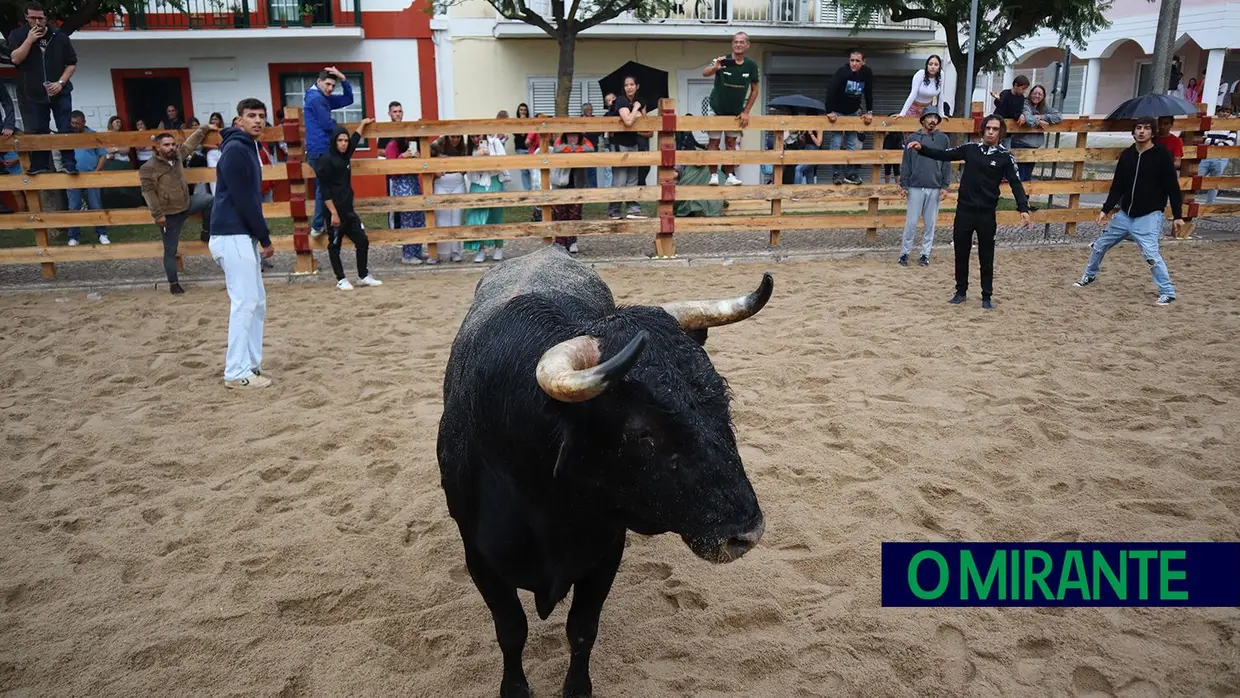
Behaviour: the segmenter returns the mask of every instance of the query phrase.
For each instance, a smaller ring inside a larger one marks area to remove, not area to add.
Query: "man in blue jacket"
[[[330,112],[351,105],[354,101],[352,87],[343,74],[335,66],[322,69],[315,84],[308,89],[304,96],[303,108],[306,137],[305,149],[309,164],[317,171],[317,160],[328,152],[331,137],[337,125]],[[315,188],[315,206],[311,227],[312,234],[321,235],[326,227],[326,210],[321,190],[316,181]],[[343,95],[334,94],[338,86],[343,88]]]
[[[265,291],[261,273],[261,260],[272,257],[273,251],[266,221],[262,211],[260,144],[256,141],[266,124],[266,107],[259,99],[247,98],[238,103],[236,126],[221,131],[220,158],[216,167],[216,183],[212,210],[209,249],[212,257],[223,270],[231,305],[224,379],[226,388],[246,389],[268,387],[272,381],[261,374],[263,331],[266,309]]]

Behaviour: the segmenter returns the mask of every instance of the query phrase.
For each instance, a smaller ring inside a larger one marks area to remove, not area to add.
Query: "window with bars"
[[[282,101],[281,108],[291,106],[300,108],[304,106],[304,94],[314,84],[318,77],[318,72],[298,72],[296,73],[280,73],[279,80]],[[332,111],[332,118],[339,123],[355,123],[361,121],[366,113],[364,82],[365,78],[362,72],[343,71],[351,85],[354,97],[354,103],[344,108]]]
[[[603,94],[598,84],[599,78],[589,77],[578,77],[573,80],[569,103],[569,117],[580,117],[582,105],[586,103],[592,104],[595,115],[601,115],[603,111]],[[553,77],[533,77],[528,79],[528,102],[532,115],[539,113],[558,116],[555,112],[555,99],[557,79]]]

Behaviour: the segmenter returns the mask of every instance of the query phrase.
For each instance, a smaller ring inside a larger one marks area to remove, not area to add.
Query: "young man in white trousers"
[[[260,145],[256,141],[266,122],[266,106],[258,99],[248,98],[238,104],[236,125],[221,132],[220,158],[217,167],[209,248],[212,258],[224,271],[227,290],[231,304],[224,378],[226,388],[241,389],[263,388],[272,384],[261,370],[264,320],[266,313],[266,299],[261,272],[261,262],[273,254],[268,228],[262,210]]]

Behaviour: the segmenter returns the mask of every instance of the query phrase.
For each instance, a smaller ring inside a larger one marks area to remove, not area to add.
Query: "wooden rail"
[[[900,150],[814,151],[784,149],[783,136],[788,130],[866,131],[877,145],[887,132],[911,132],[920,126],[913,118],[875,118],[870,125],[855,117],[840,117],[834,125],[824,117],[755,116],[746,131],[774,131],[774,150],[680,151],[673,149],[677,131],[737,129],[731,117],[678,117],[673,100],[662,100],[659,116],[644,117],[627,129],[614,118],[565,118],[521,122],[520,130],[550,135],[571,131],[656,131],[650,152],[555,154],[542,147],[536,153],[485,158],[429,158],[430,143],[437,136],[512,132],[515,125],[511,120],[430,121],[372,124],[364,133],[368,139],[403,137],[417,141],[419,157],[388,160],[354,159],[353,176],[418,175],[423,196],[358,198],[359,214],[425,210],[426,228],[367,231],[373,244],[430,244],[457,240],[621,234],[652,234],[657,257],[675,256],[675,232],[733,232],[737,230],[770,230],[770,244],[779,245],[781,230],[863,228],[872,241],[880,228],[903,227],[905,215],[881,212],[904,206],[899,186],[878,183],[882,164],[901,163]],[[0,217],[0,236],[14,230],[35,230],[34,247],[0,249],[0,264],[41,264],[45,277],[54,277],[54,262],[161,257],[161,241],[70,247],[50,244],[48,229],[76,226],[151,224],[146,208],[75,212],[42,210],[39,192],[59,189],[137,187],[140,181],[136,170],[0,177],[0,190],[22,194],[26,210]],[[1097,211],[1080,208],[1080,195],[1107,193],[1110,181],[1085,179],[1086,164],[1114,162],[1123,147],[1085,147],[1089,134],[1129,132],[1133,122],[1076,117],[1036,131],[1009,121],[1010,133],[1076,133],[1076,148],[1016,149],[1012,154],[1021,162],[1072,163],[1071,180],[1036,181],[1025,185],[1030,196],[1068,195],[1067,208],[1046,208],[1033,214],[1035,223],[1063,223],[1072,235],[1077,223],[1093,220]],[[298,109],[286,109],[283,124],[264,130],[259,140],[287,144],[289,161],[262,169],[264,181],[288,181],[290,200],[263,204],[267,219],[292,218],[294,234],[272,238],[276,249],[297,252],[297,272],[314,271],[313,250],[325,248],[326,240],[308,235],[313,199],[308,183],[315,173],[304,161],[304,133]],[[1187,218],[1240,214],[1240,205],[1201,205],[1194,201],[1196,192],[1218,188],[1240,188],[1240,177],[1196,178],[1197,161],[1207,157],[1240,158],[1240,149],[1194,145],[1203,130],[1240,129],[1240,119],[1220,120],[1202,116],[1176,120],[1175,128],[1187,137],[1181,182]],[[536,169],[542,173],[542,190],[442,195],[431,194],[436,173]],[[31,151],[77,147],[150,147],[151,132],[103,132],[55,135],[20,135],[0,142],[0,147],[19,151],[26,172]],[[616,189],[549,190],[551,168],[656,167],[658,185]],[[775,185],[731,187],[677,186],[676,166],[774,165]],[[551,221],[551,207],[560,204],[599,204],[618,200],[656,204],[657,217],[646,220]],[[782,185],[783,168],[803,164],[869,164],[873,183],[868,185]],[[435,211],[482,207],[526,207],[541,210],[543,221],[478,227],[437,227]],[[720,218],[675,218],[675,202],[696,200],[738,202],[733,213]],[[976,133],[979,118],[946,120],[940,128],[947,133]],[[215,181],[213,169],[197,168],[185,170],[190,184]],[[205,244],[188,240],[181,243],[181,254],[206,254]],[[999,211],[1000,224],[1019,223],[1016,211]],[[951,225],[951,213],[940,214],[939,226]],[[944,204],[949,207],[957,198],[952,187]],[[208,134],[207,145],[219,144],[218,134]],[[191,134],[187,130],[173,133],[179,142]],[[769,215],[756,215],[769,202]],[[822,214],[823,206],[843,213]]]

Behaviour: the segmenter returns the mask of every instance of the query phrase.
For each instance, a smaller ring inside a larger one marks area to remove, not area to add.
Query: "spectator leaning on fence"
[[[247,98],[238,103],[238,126],[223,130],[211,220],[210,255],[223,270],[230,302],[228,341],[224,376],[226,388],[242,389],[267,387],[272,383],[261,371],[263,335],[266,311],[266,299],[261,270],[261,259],[271,257],[273,253],[268,227],[262,211],[260,146],[257,141],[266,120],[266,106],[257,98]]]
[[[17,98],[23,115],[24,131],[34,134],[49,134],[51,121],[55,121],[59,133],[68,133],[71,128],[72,101],[71,96],[73,86],[70,80],[76,69],[77,57],[71,42],[67,35],[48,25],[45,11],[39,3],[30,3],[25,10],[26,25],[14,29],[9,36],[9,43],[12,48],[11,59],[18,71]],[[50,171],[52,167],[51,153],[47,151],[31,152],[31,175]],[[78,172],[73,150],[61,150],[62,169],[69,174]]]
[[[1200,161],[1198,171],[1200,177],[1219,177],[1223,176],[1228,163],[1228,157],[1212,157]],[[1203,136],[1204,144],[1209,147],[1235,147],[1237,143],[1237,131],[1210,131]],[[1234,111],[1230,105],[1224,105],[1216,110],[1215,118],[1222,119],[1231,119]],[[1218,193],[1218,189],[1210,189],[1206,197],[1206,203],[1211,204],[1215,202]]]
[[[907,215],[903,233],[902,252],[897,263],[906,266],[912,249],[919,217],[923,220],[922,249],[918,264],[923,267],[929,265],[939,207],[951,182],[951,162],[934,160],[917,156],[912,148],[904,150],[899,182],[902,194],[907,200]],[[948,137],[937,129],[941,118],[931,106],[923,110],[920,118],[923,128],[909,135],[907,143],[915,142],[942,151],[951,147]]]
[[[73,211],[81,210],[84,201],[88,210],[103,210],[101,188],[94,188],[74,188],[66,190],[68,210]],[[80,148],[73,151],[76,161],[80,167],[92,172],[102,171],[107,161],[107,150],[103,148]],[[94,133],[93,129],[86,128],[85,115],[79,111],[72,111],[70,126],[73,133]],[[110,243],[107,226],[94,226],[100,244],[106,245]],[[68,244],[72,246],[77,245],[80,237],[80,227],[68,227]]]
[[[1045,88],[1040,84],[1031,88],[1025,101],[1019,123],[1024,126],[1039,128],[1059,123],[1063,120],[1062,114],[1048,103]],[[1012,136],[1012,149],[1034,149],[1046,147],[1047,133],[1017,133]],[[1021,182],[1031,182],[1034,162],[1018,162],[1018,171]]]
[[[864,53],[858,49],[850,51],[848,63],[837,70],[827,87],[826,106],[828,119],[833,125],[840,116],[862,116],[864,124],[868,125],[872,122],[874,77],[871,69],[865,65]],[[829,150],[840,150],[842,145],[845,150],[857,150],[860,144],[857,132],[832,131]],[[834,184],[861,184],[856,165],[851,163],[844,165],[836,164],[832,166]],[[861,112],[863,99],[865,112]]]
[[[219,131],[219,127],[209,124],[196,129],[179,147],[171,133],[164,132],[157,135],[155,141],[155,155],[142,166],[139,171],[142,194],[153,219],[160,227],[164,250],[163,263],[171,294],[185,293],[178,280],[176,260],[180,234],[186,219],[197,212],[202,214],[201,240],[209,243],[211,210],[213,205],[213,195],[203,189],[190,196],[184,174],[184,162],[193,151],[200,146],[208,131]]]
[[[323,68],[314,84],[305,93],[303,103],[306,154],[311,167],[317,169],[316,162],[328,152],[332,135],[337,125],[330,112],[351,105],[355,101],[352,88],[346,77],[335,66]],[[322,235],[326,226],[326,210],[321,188],[315,183],[315,206],[311,227],[311,234]],[[338,87],[343,90],[343,94],[335,94]]]
[[[736,116],[740,130],[747,127],[751,110],[759,95],[760,70],[756,62],[744,54],[750,45],[746,32],[738,32],[732,38],[731,55],[716,57],[703,71],[703,76],[715,78],[709,98],[710,110],[717,116]],[[723,140],[726,150],[734,150],[742,130],[709,132],[707,150],[718,151]],[[735,174],[735,166],[724,165],[723,169],[727,176],[726,185],[741,185],[742,181]],[[712,165],[709,186],[719,186],[719,167]]]

